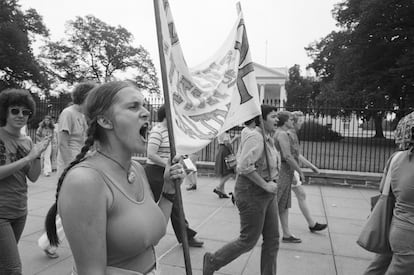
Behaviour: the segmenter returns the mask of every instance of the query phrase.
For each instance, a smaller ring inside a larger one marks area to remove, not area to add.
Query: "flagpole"
[[[260,123],[260,127],[262,131],[262,135],[264,142],[264,150],[267,166],[269,175],[269,179],[271,177],[270,162],[269,156],[268,153],[266,146],[266,140],[264,124],[263,118],[261,113],[260,115],[259,118]],[[236,7],[238,14],[239,15],[242,11],[240,2],[236,2]],[[246,32],[246,26],[244,31]],[[259,99],[260,97],[260,92],[259,94]]]
[[[165,58],[163,50],[163,40],[162,35],[160,13],[159,0],[153,0],[154,6],[156,23],[158,46],[160,63],[165,107],[167,121],[168,133],[169,138],[171,159],[175,158],[176,152],[175,141],[174,137],[172,121],[171,106],[168,83],[167,74],[167,70],[165,66]],[[188,275],[192,275],[192,271],[190,258],[189,251],[189,247],[183,209],[182,197],[180,185],[180,180],[174,181],[174,185],[176,193],[175,203],[178,205],[179,211],[180,232],[183,250],[185,264],[186,274]]]

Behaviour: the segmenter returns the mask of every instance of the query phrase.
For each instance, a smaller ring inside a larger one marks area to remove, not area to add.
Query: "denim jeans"
[[[0,275],[18,275],[22,274],[22,268],[19,254],[17,244],[20,238],[24,228],[26,220],[26,215],[15,219],[10,219],[0,218]]]
[[[240,217],[240,234],[238,238],[222,247],[213,254],[212,261],[215,271],[231,262],[240,256],[240,255],[249,251],[255,246],[261,234],[263,237],[263,241],[261,253],[261,275],[276,275],[276,262],[279,245],[278,212],[277,203],[275,195],[267,192],[262,189],[245,177],[239,176],[236,183],[235,192],[235,202],[238,208]]]
[[[392,251],[392,254],[376,254],[374,259],[365,272],[364,275],[403,275],[414,274],[414,230],[413,225],[399,220],[394,217],[391,224],[389,239]]]

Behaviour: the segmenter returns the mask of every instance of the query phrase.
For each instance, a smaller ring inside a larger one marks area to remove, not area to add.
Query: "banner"
[[[259,95],[244,22],[241,11],[236,22],[224,44],[215,55],[202,64],[194,68],[188,68],[183,55],[169,5],[168,0],[158,0],[159,6],[165,66],[167,75],[176,150],[177,154],[189,154],[197,152],[206,146],[218,135],[235,126],[240,125],[261,113]]]

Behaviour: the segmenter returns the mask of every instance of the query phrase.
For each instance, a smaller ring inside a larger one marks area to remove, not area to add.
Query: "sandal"
[[[220,197],[218,198],[228,198],[230,197],[226,194],[215,188],[213,191],[215,193]]]

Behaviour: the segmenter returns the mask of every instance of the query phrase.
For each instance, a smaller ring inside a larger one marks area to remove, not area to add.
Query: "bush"
[[[325,126],[313,121],[306,121],[298,133],[298,136],[300,140],[312,141],[337,141],[343,138],[340,133],[334,131],[326,126]]]

